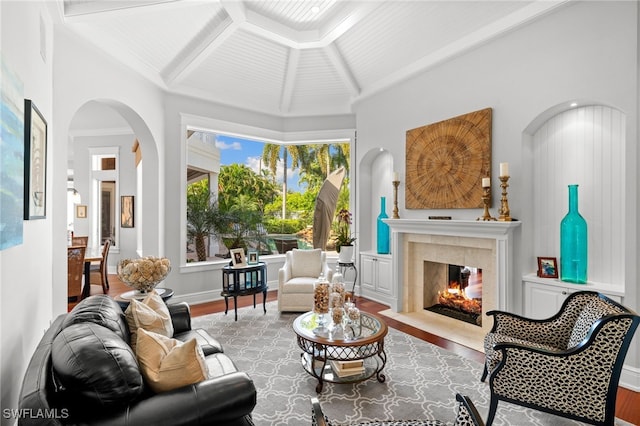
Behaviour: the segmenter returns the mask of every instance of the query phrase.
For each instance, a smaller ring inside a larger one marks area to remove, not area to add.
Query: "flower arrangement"
[[[337,220],[336,231],[336,236],[335,240],[336,246],[336,250],[340,253],[340,247],[352,245],[356,238],[351,232],[352,215],[349,211],[345,209],[341,209],[336,216]]]
[[[146,292],[152,290],[159,283],[166,278],[171,269],[170,263],[169,259],[149,256],[141,258],[133,259],[124,259],[119,262],[117,266],[117,274],[121,280],[131,287],[142,292]]]

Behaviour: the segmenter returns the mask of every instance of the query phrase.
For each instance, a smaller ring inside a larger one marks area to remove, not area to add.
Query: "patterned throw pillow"
[[[149,332],[139,328],[137,338],[137,350],[136,354],[142,373],[147,383],[154,392],[164,392],[203,381],[208,377],[208,370],[204,358],[204,354],[194,338],[184,343],[157,333]]]
[[[125,314],[131,335],[131,345],[135,353],[136,350],[137,336],[137,332],[139,328],[169,337],[173,337],[174,331],[170,314],[165,303],[154,289],[142,302],[132,299],[130,304],[126,310]]]

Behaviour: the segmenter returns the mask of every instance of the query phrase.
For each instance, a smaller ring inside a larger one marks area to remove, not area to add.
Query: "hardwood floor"
[[[480,362],[484,362],[484,354],[472,349],[389,318],[385,317],[385,321],[388,326],[445,349],[464,357]],[[616,416],[635,425],[640,425],[640,394],[619,386],[616,404]],[[224,311],[225,305],[224,300],[191,305],[192,316],[200,316]],[[380,311],[388,309],[388,306],[363,298],[358,298],[357,305],[361,310],[374,314]],[[116,275],[109,275],[110,288],[107,294],[114,296],[130,290]],[[238,307],[252,306],[253,298],[249,297],[239,297],[238,302]],[[277,300],[277,291],[268,291],[267,302]],[[102,287],[92,285],[91,294],[102,294]],[[232,300],[229,307],[233,306]]]

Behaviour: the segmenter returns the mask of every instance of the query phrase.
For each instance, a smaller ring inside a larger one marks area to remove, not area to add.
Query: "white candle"
[[[509,170],[508,163],[504,162],[502,163],[500,163],[500,177],[509,176]]]
[[[398,173],[394,171],[393,174],[393,181],[399,181],[398,174]]]
[[[482,186],[483,188],[487,188],[490,187],[490,178],[488,177],[484,177],[486,178],[482,178]]]

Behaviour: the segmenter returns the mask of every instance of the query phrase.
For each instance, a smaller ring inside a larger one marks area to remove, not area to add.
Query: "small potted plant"
[[[353,244],[357,238],[351,233],[352,215],[347,209],[342,209],[336,214],[337,221],[335,242],[337,251],[340,255],[339,258],[339,262],[344,263],[351,263],[353,258],[354,248]]]

